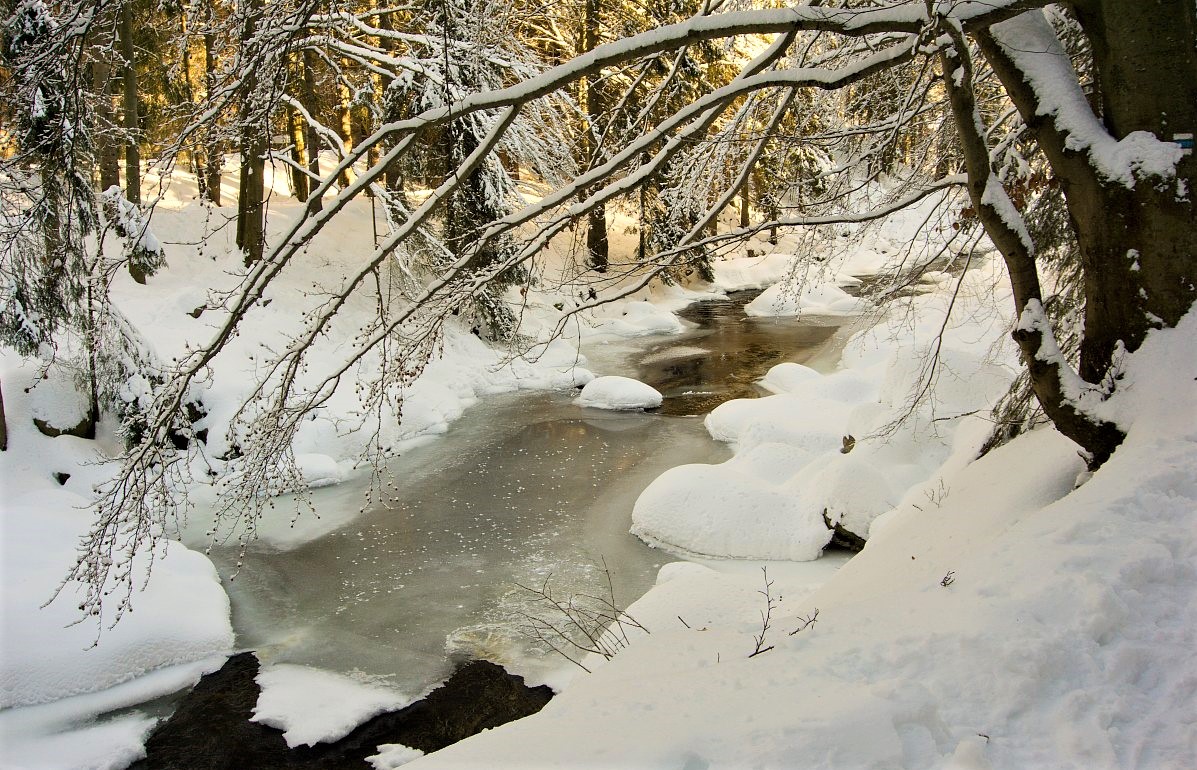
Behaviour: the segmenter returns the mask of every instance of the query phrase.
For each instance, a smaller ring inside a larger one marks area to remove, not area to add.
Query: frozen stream
[[[286,549],[254,544],[237,579],[228,585],[239,646],[257,649],[264,662],[300,663],[381,680],[413,695],[446,676],[454,654],[485,657],[534,675],[564,661],[538,652],[518,630],[529,596],[515,584],[540,585],[547,579],[557,595],[600,590],[604,558],[613,575],[617,603],[626,606],[651,586],[659,566],[673,559],[628,535],[632,505],[645,486],[665,469],[686,462],[720,462],[731,454],[709,438],[698,416],[723,400],[759,393],[752,383],[776,362],[793,359],[822,369],[834,365],[847,332],[831,322],[744,318],[739,296],[731,301],[703,303],[683,314],[701,326],[679,336],[645,338],[586,350],[593,371],[631,375],[655,384],[668,398],[660,413],[615,413],[572,406],[573,392],[517,393],[491,398],[469,410],[446,435],[397,459],[393,465],[396,501],[374,507],[320,538]],[[362,495],[361,481],[314,492],[317,510],[357,509]],[[237,554],[229,549],[212,555],[227,576]]]

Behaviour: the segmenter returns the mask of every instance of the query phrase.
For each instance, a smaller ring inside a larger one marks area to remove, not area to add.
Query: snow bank
[[[1002,317],[984,309],[992,306],[993,274],[980,270],[967,278],[956,300],[955,321],[943,326],[950,299],[943,293],[913,298],[914,308],[894,311],[873,329],[854,335],[842,355],[845,368],[824,376],[800,364],[784,363],[772,368],[761,383],[776,395],[725,402],[709,414],[704,422],[712,438],[732,444],[737,456],[720,465],[693,465],[671,470],[649,485],[634,508],[632,532],[650,544],[682,552],[741,558],[816,559],[830,538],[829,526],[839,525],[867,539],[872,521],[898,504],[911,489],[929,479],[956,449],[976,452],[987,434],[988,422],[972,413],[986,411],[1005,391],[1015,372],[1015,354],[1010,344],[989,350],[989,335],[1001,334]],[[709,487],[736,489],[734,503]],[[932,390],[923,386],[930,378],[936,384]]]
[[[836,286],[826,284],[806,286],[800,291],[783,281],[768,288],[745,307],[746,314],[750,316],[793,316],[808,314],[835,316],[860,314],[872,309],[872,302],[852,296]]]
[[[597,316],[590,336],[612,335],[620,337],[637,337],[658,334],[671,334],[680,332],[685,327],[674,313],[655,304],[645,301],[631,301],[619,305],[619,316],[603,320],[601,316]]]
[[[762,256],[729,258],[713,260],[711,264],[715,279],[712,283],[713,288],[727,292],[751,289],[764,289],[781,281],[792,271],[796,258],[793,254],[772,253]]]
[[[580,676],[541,713],[420,759],[416,768],[595,766],[628,768],[769,767],[1069,768],[1179,770],[1192,766],[1195,736],[1192,707],[1197,689],[1197,495],[1197,394],[1191,384],[1197,376],[1197,314],[1191,313],[1176,330],[1155,331],[1127,363],[1127,375],[1110,405],[1129,433],[1109,462],[1078,489],[1073,487],[1083,466],[1072,443],[1050,430],[1034,431],[972,463],[972,447],[961,443],[941,474],[909,492],[895,510],[877,522],[867,548],[813,592],[778,581],[772,589],[776,604],[762,654],[750,658],[761,623],[763,579],[676,568],[628,611],[652,630],[590,676]]]
[[[603,376],[596,378],[587,384],[574,402],[578,406],[614,410],[631,410],[655,408],[660,406],[663,400],[662,394],[650,386],[637,380],[621,376]]]
[[[277,664],[262,669],[256,679],[261,691],[251,720],[282,730],[288,747],[307,746],[340,740],[361,724],[379,714],[400,709],[414,701],[390,689],[364,683],[330,672],[299,665]]]
[[[49,439],[32,428],[32,398],[23,391],[33,383],[33,370],[8,353],[0,356],[5,387],[5,407],[9,433],[9,450],[0,454],[0,481],[6,491],[0,504],[0,564],[4,653],[0,661],[0,707],[31,705],[108,688],[162,667],[204,659],[231,650],[233,638],[229,620],[229,604],[213,566],[206,557],[171,541],[155,555],[154,580],[131,597],[134,611],[101,637],[96,623],[73,624],[79,618],[75,586],[67,585],[57,600],[40,608],[53,594],[68,567],[74,562],[76,545],[92,524],[87,506],[91,485],[104,476],[91,442],[67,436]],[[65,485],[58,484],[52,473],[70,474]],[[38,408],[55,413],[42,397]]]

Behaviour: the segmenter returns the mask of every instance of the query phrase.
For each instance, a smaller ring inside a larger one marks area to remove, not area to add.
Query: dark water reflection
[[[669,415],[703,415],[723,402],[737,398],[756,397],[766,392],[756,384],[774,364],[790,361],[824,369],[833,364],[846,332],[843,327],[845,319],[807,316],[801,319],[745,316],[743,307],[760,293],[756,291],[733,292],[727,299],[698,303],[681,312],[681,317],[699,325],[694,331],[654,345],[640,361],[637,377],[660,391],[666,397],[659,412]]]

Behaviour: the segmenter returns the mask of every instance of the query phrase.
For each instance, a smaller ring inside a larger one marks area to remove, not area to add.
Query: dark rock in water
[[[379,744],[401,744],[430,753],[489,728],[538,712],[553,695],[548,687],[527,688],[521,677],[511,675],[501,667],[485,661],[472,661],[460,666],[446,682],[423,699],[399,711],[378,715],[335,743],[289,749],[279,730],[249,721],[260,692],[255,680],[260,665],[251,652],[232,656],[219,671],[203,678],[169,719],[157,727],[146,743],[147,757],[131,766],[131,770],[265,770],[300,768],[316,770],[369,769],[366,758],[375,754]]]

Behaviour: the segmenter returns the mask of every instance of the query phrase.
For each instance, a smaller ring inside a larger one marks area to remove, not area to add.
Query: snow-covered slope
[[[629,609],[651,632],[589,676],[582,675],[541,713],[415,761],[412,768],[508,767],[731,768],[1190,768],[1197,751],[1197,534],[1197,361],[1197,314],[1191,313],[1177,329],[1154,332],[1128,363],[1127,375],[1111,405],[1128,431],[1127,440],[1098,472],[1074,490],[1082,466],[1074,445],[1050,429],[1035,431],[971,464],[954,456],[947,472],[927,484],[933,496],[912,496],[876,524],[866,549],[815,591],[777,579],[770,592],[777,601],[762,653],[751,658],[765,605],[762,577],[666,567],[661,584]]]

